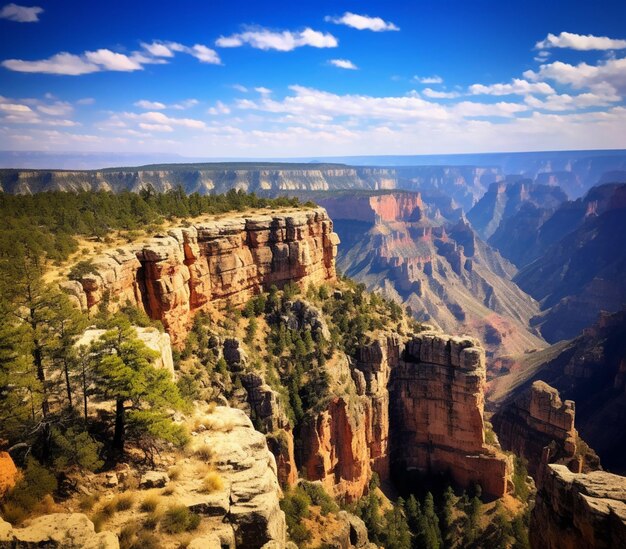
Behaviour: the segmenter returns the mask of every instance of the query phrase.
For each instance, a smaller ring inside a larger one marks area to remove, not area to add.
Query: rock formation
[[[179,503],[211,520],[217,530],[225,528],[234,533],[236,547],[259,548],[269,542],[276,542],[280,548],[285,545],[286,532],[285,517],[279,505],[281,495],[274,456],[268,449],[264,435],[255,430],[249,418],[240,410],[219,406],[208,416],[213,427],[194,437],[194,444],[205,445],[214,451],[213,465],[223,481],[223,488],[206,495],[201,489],[202,479],[185,475],[185,462],[182,463],[183,476],[177,485],[176,498]]]
[[[529,390],[535,381],[542,380],[558,390],[562,399],[574,401],[576,405],[576,427],[581,437],[598,455],[604,468],[619,474],[626,474],[623,455],[626,451],[626,432],[623,427],[626,414],[626,386],[624,373],[626,369],[626,310],[612,314],[601,313],[595,325],[585,329],[581,335],[571,341],[558,343],[542,351],[519,356],[508,366],[509,370],[491,382],[491,402],[497,401],[498,406],[503,410]]]
[[[415,469],[424,473],[449,472],[456,483],[466,487],[478,482],[485,493],[499,498],[508,491],[512,466],[510,459],[498,449],[485,443],[484,404],[484,391],[486,374],[484,352],[477,341],[471,338],[452,337],[436,333],[423,333],[412,338],[407,344],[397,367],[392,370],[390,428],[392,470],[399,472]]]
[[[274,284],[280,287],[288,282],[306,285],[334,279],[336,248],[339,241],[325,210],[319,208],[272,216],[230,217],[174,230],[141,244],[127,246],[110,252],[94,260],[92,270],[78,281],[66,282],[64,287],[84,309],[91,310],[104,303],[112,309],[128,302],[142,309],[153,319],[161,321],[177,347],[183,341],[195,312],[211,305],[219,307],[243,304],[251,297]]]
[[[543,485],[537,494],[529,528],[531,545],[535,549],[611,549],[626,546],[626,478],[601,471],[584,474],[571,473],[566,466],[551,464]]]
[[[50,549],[119,549],[118,537],[113,532],[95,532],[94,525],[85,514],[77,513],[56,513],[38,517],[31,520],[24,528],[14,528],[0,518],[0,548],[12,549],[14,548],[43,547]]]
[[[492,422],[503,449],[511,451],[527,461],[528,471],[535,479],[539,485],[548,463],[564,464],[574,472],[598,468],[598,458],[591,451],[589,457],[586,461],[586,448],[582,448],[575,426],[575,406],[573,401],[567,400],[563,402],[560,398],[558,391],[542,381],[535,381],[530,388],[494,415]]]
[[[0,500],[6,492],[15,486],[19,473],[9,453],[2,451],[0,454]]]

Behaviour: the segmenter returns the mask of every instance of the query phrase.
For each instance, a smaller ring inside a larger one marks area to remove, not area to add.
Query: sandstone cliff
[[[562,401],[557,390],[542,381],[535,381],[530,388],[495,414],[492,420],[493,425],[503,449],[511,451],[526,460],[529,473],[535,478],[536,483],[540,484],[548,463],[557,463],[565,465],[575,472],[597,469],[599,464],[596,456],[580,441],[575,426],[575,403],[569,400]]]
[[[626,478],[605,472],[598,471],[587,474],[577,474],[570,472],[564,465],[550,465],[543,487],[538,492],[530,523],[530,534],[531,546],[535,549],[607,549],[626,547]]]
[[[576,427],[583,440],[591,446],[600,457],[603,467],[613,472],[625,475],[624,456],[626,449],[626,433],[623,427],[626,414],[626,310],[614,314],[602,313],[596,324],[571,341],[556,344],[543,351],[519,356],[508,365],[509,372],[494,379],[491,384],[492,398],[503,408],[529,390],[534,381],[542,380],[558,390],[562,399],[574,401],[576,405]]]
[[[335,279],[336,248],[339,240],[324,209],[317,208],[280,215],[260,215],[252,217],[229,217],[174,230],[141,244],[131,245],[111,251],[93,261],[92,271],[79,280],[66,283],[64,287],[84,309],[92,310],[104,302],[113,309],[128,302],[144,311],[153,319],[162,321],[174,345],[180,345],[185,337],[194,313],[209,305],[218,306],[243,304],[251,297],[274,284],[280,287],[288,282],[306,285]]]
[[[391,395],[391,461],[393,470],[400,472],[415,469],[425,473],[448,472],[459,485],[466,487],[479,482],[485,493],[498,498],[509,491],[512,461],[498,449],[485,443],[484,404],[484,391],[486,375],[484,352],[477,341],[471,338],[462,338],[427,332],[410,339],[397,366],[392,372]]]

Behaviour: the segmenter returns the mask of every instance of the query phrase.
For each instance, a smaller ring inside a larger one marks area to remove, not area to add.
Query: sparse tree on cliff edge
[[[93,346],[97,379],[96,384],[104,397],[115,399],[115,423],[113,448],[123,453],[128,423],[137,432],[146,432],[157,438],[163,438],[179,444],[184,442],[185,438],[184,432],[167,418],[166,410],[180,408],[184,405],[176,386],[171,380],[169,374],[166,370],[156,368],[151,364],[158,354],[148,348],[138,339],[128,320],[121,316],[117,316],[112,319],[111,328]]]

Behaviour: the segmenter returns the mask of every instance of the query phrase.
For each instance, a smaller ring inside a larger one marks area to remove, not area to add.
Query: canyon
[[[439,209],[426,205],[420,193],[390,191],[373,194],[342,195],[331,197],[321,197],[316,200],[327,209],[341,240],[337,266],[343,272],[361,282],[371,291],[382,291],[383,295],[409,306],[418,320],[432,324],[449,333],[467,333],[483,341],[490,356],[515,354],[545,346],[545,342],[529,325],[530,319],[539,314],[539,305],[512,282],[517,269],[478,237],[463,216],[452,222],[446,221]]]
[[[352,502],[365,494],[373,470],[383,479],[390,479],[392,471],[413,470],[448,473],[459,486],[467,487],[479,482],[487,494],[498,498],[510,490],[511,462],[498,448],[485,443],[484,396],[486,373],[485,353],[475,338],[454,338],[435,331],[412,334],[379,333],[367,344],[358,346],[354,359],[340,353],[326,370],[337,386],[323,409],[310,414],[295,434],[286,419],[277,395],[260,374],[250,371],[241,341],[226,338],[220,349],[232,372],[237,372],[244,390],[242,402],[252,411],[276,456],[278,478],[286,485],[295,483],[297,470],[303,471],[307,480],[319,480],[330,493]],[[91,263],[89,272],[63,286],[89,312],[105,305],[114,310],[127,302],[144,310],[153,320],[160,320],[176,346],[181,346],[195,313],[213,307],[241,306],[260,291],[291,282],[303,287],[337,280],[334,265],[338,237],[333,233],[333,224],[323,208],[267,216],[230,217],[171,230],[169,234],[107,253]],[[293,319],[284,317],[288,325],[305,323],[322,333],[327,332],[320,312],[302,301],[292,303]]]

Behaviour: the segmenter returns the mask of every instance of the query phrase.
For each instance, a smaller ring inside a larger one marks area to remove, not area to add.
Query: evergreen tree
[[[91,347],[94,355],[98,387],[104,397],[114,399],[116,404],[113,446],[119,453],[124,451],[127,423],[131,424],[134,432],[146,432],[153,436],[167,439],[179,444],[183,442],[185,437],[180,428],[177,429],[167,417],[166,413],[168,409],[180,409],[183,405],[177,386],[171,381],[169,373],[165,370],[156,368],[151,364],[156,357],[155,352],[147,348],[143,342],[137,338],[136,333],[126,318],[122,316],[115,316],[111,322],[111,328]]]
[[[452,489],[449,485],[444,493],[444,499],[442,513],[442,522],[441,527],[444,544],[446,548],[452,547],[454,543],[456,535],[454,524],[454,515],[455,497]]]
[[[404,512],[404,503],[401,497],[384,515],[385,521],[385,526],[384,545],[386,549],[411,549],[411,535]]]

